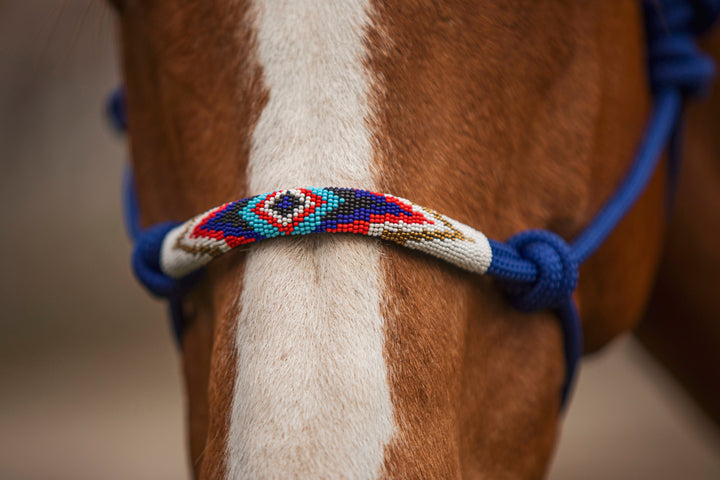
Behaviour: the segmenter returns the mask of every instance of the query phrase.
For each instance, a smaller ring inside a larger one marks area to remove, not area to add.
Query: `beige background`
[[[128,266],[129,245],[122,227],[119,197],[125,145],[103,123],[102,106],[106,93],[118,82],[111,13],[99,0],[0,0],[0,224],[4,226],[0,245],[0,479],[174,479],[186,477],[183,400],[176,353],[167,328],[162,305],[149,299],[132,280]],[[720,437],[669,378],[631,341],[621,340],[599,357],[586,362],[567,420],[551,479],[720,479]]]

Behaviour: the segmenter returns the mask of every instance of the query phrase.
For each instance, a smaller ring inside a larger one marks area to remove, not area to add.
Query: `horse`
[[[616,189],[632,160],[652,106],[645,51],[643,3],[626,1],[580,2],[523,0],[471,2],[255,0],[153,1],[116,0],[135,187],[142,226],[184,220],[216,206],[269,191],[322,185],[394,193],[503,240],[529,228],[544,228],[568,240],[581,232]],[[190,454],[197,478],[541,478],[551,460],[562,411],[561,391],[566,381],[563,332],[553,311],[519,312],[508,303],[495,282],[390,243],[347,235],[316,235],[272,240],[232,251],[214,259],[174,305],[174,316],[182,321],[180,344],[188,403]],[[653,297],[648,316],[669,316],[666,293],[651,295],[663,252],[671,171],[660,167],[637,202],[602,246],[582,265],[574,298],[582,319],[584,352],[592,353],[636,325]],[[687,236],[670,241],[659,286],[674,293],[674,306],[704,295],[689,322],[708,329],[720,307],[710,291],[688,293],[678,287],[673,252],[686,248]],[[674,329],[649,317],[644,337],[670,365],[678,362],[666,349]],[[695,209],[711,210],[700,197],[680,207],[669,228],[697,227],[695,239],[719,234],[703,232]],[[679,184],[678,198],[687,194],[689,178],[707,176],[708,162]],[[694,150],[694,164],[711,157],[707,144]],[[697,130],[714,109],[689,115]],[[701,258],[713,258],[706,244]],[[704,272],[694,282],[709,281]]]

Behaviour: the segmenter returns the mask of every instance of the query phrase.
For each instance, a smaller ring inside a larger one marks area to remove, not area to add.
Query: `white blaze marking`
[[[381,474],[384,448],[394,432],[393,414],[384,355],[384,333],[380,305],[382,293],[379,245],[373,240],[340,236],[317,236],[294,239],[284,238],[253,246],[247,257],[236,340],[238,360],[228,444],[228,471],[231,478],[373,478]],[[365,0],[325,1],[256,0],[253,10],[259,60],[270,96],[254,132],[249,162],[249,194],[303,186],[342,186],[375,189],[370,134],[367,128],[369,80],[362,65],[365,52],[363,36],[367,20]]]

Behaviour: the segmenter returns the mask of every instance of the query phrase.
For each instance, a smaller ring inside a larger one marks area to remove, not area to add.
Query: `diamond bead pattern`
[[[348,233],[375,237],[424,252],[476,273],[484,273],[491,263],[492,255],[487,238],[480,232],[438,213],[401,198],[359,189],[330,187],[324,188],[311,187],[275,191],[226,204],[200,215],[177,227],[166,236],[161,255],[161,265],[164,272],[173,278],[179,278],[207,264],[211,259],[237,247],[276,237],[317,233]]]

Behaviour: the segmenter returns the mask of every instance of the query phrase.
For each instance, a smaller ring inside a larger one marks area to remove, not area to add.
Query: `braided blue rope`
[[[566,375],[562,391],[562,405],[567,401],[582,352],[582,326],[572,295],[577,285],[579,265],[595,252],[635,203],[647,186],[667,145],[676,144],[683,97],[705,93],[716,74],[713,60],[702,53],[694,42],[694,37],[707,29],[720,14],[720,0],[644,0],[645,9],[650,83],[654,96],[654,107],[632,166],[614,194],[585,229],[569,244],[555,233],[545,230],[530,230],[518,233],[505,242],[489,240],[493,258],[487,273],[495,277],[505,290],[509,302],[520,311],[554,310],[558,315],[564,335]],[[155,295],[170,299],[173,322],[178,340],[183,336],[179,302],[197,277],[197,272],[180,280],[171,278],[162,272],[159,263],[161,245],[166,233],[178,223],[164,223],[142,231],[139,224],[139,212],[131,174],[125,174],[125,211],[129,234],[135,241],[133,268],[138,279]],[[118,89],[110,99],[107,110],[117,129],[124,130],[127,123],[122,90]],[[677,164],[677,149],[673,148],[669,154],[671,165]]]
[[[594,253],[632,207],[647,186],[665,149],[675,138],[682,109],[682,101],[685,96],[702,94],[708,90],[716,74],[714,62],[698,48],[694,40],[695,36],[704,32],[720,14],[720,1],[716,0],[646,0],[644,4],[646,20],[650,83],[655,98],[652,112],[634,161],[630,170],[613,195],[591,222],[568,246],[563,239],[545,230],[523,232],[513,237],[505,244],[490,240],[493,253],[493,261],[488,272],[504,284],[510,303],[522,311],[556,309],[565,333],[566,381],[563,390],[563,403],[567,398],[574,373],[582,352],[581,321],[571,297],[577,283],[578,266]],[[677,164],[677,148],[669,152],[671,166]],[[670,174],[677,174],[677,168],[672,168]]]
[[[123,174],[122,197],[124,222],[127,235],[134,243],[131,264],[134,273],[144,287],[153,295],[168,300],[172,330],[178,344],[182,343],[183,333],[183,320],[181,304],[183,296],[191,289],[202,273],[196,272],[180,280],[169,278],[160,271],[158,251],[166,234],[179,223],[175,222],[166,222],[144,229],[140,222],[140,210],[135,188],[133,172],[131,168],[126,168]],[[120,87],[113,91],[106,102],[105,113],[111,125],[118,133],[127,132],[127,114],[124,89]]]

